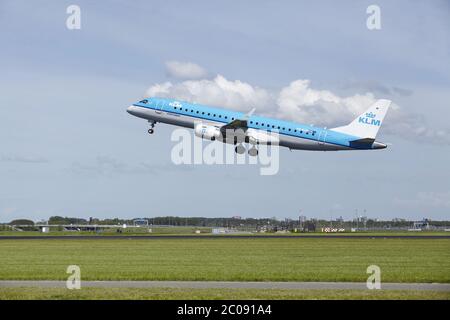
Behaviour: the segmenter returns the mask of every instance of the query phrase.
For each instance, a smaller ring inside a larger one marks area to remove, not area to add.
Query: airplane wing
[[[246,113],[242,119],[236,119],[228,123],[221,127],[221,131],[230,130],[242,129],[245,131],[247,128],[247,121],[255,111],[255,108],[254,108],[247,113],[247,115]]]
[[[236,119],[222,126],[221,129],[225,130],[232,129],[236,130],[237,129],[244,129],[244,131],[247,127],[247,120],[243,119]]]

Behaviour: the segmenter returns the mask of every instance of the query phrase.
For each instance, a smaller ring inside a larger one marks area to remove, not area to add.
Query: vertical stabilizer
[[[375,139],[379,129],[381,127],[382,123],[392,101],[384,99],[380,99],[373,104],[369,109],[359,116],[348,125],[330,129],[331,130],[351,135],[358,137],[363,138]]]

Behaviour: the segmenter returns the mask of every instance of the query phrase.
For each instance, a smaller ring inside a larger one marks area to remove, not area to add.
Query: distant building
[[[300,215],[299,218],[299,226],[300,230],[303,230],[304,226],[304,224],[307,220],[307,217],[302,215]]]
[[[134,226],[148,226],[149,224],[149,223],[148,219],[142,219],[138,218],[133,220]]]
[[[413,229],[416,230],[421,230],[425,229],[426,230],[430,229],[429,220],[425,218],[424,217],[421,221],[417,221],[413,223]]]
[[[316,230],[316,224],[312,221],[306,221],[304,224],[303,231],[308,232],[315,232]]]
[[[213,228],[212,231],[213,234],[222,234],[227,232],[226,228]]]

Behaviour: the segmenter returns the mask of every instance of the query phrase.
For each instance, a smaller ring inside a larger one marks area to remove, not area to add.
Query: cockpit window
[[[148,102],[148,100],[146,99],[139,101],[139,103],[147,104]]]

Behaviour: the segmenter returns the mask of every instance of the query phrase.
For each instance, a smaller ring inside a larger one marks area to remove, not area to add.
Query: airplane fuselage
[[[266,135],[276,131],[278,135],[277,143],[281,146],[296,150],[334,151],[343,150],[379,149],[387,147],[384,144],[372,141],[369,143],[353,143],[361,137],[358,137],[327,129],[286,121],[270,118],[251,115],[246,120],[246,131],[256,136],[261,135]],[[246,115],[240,112],[206,106],[201,104],[185,102],[173,99],[161,98],[150,98],[139,101],[128,107],[127,111],[134,116],[145,119],[152,123],[159,122],[194,129],[199,122],[219,128],[235,120],[244,119]]]

